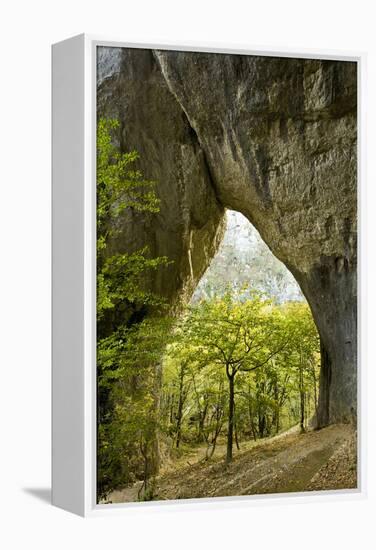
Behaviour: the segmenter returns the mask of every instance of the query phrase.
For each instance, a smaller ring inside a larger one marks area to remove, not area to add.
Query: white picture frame
[[[53,219],[52,286],[53,309],[52,317],[52,501],[54,505],[82,516],[114,513],[134,506],[169,507],[193,506],[208,507],[260,505],[272,499],[281,502],[324,499],[364,498],[366,491],[365,406],[365,372],[363,366],[365,304],[364,300],[365,274],[362,266],[364,259],[364,237],[365,166],[364,149],[365,113],[365,54],[324,51],[269,50],[265,48],[236,47],[220,44],[135,44],[81,34],[52,46],[52,215]],[[95,187],[96,127],[96,46],[163,49],[190,51],[354,61],[358,66],[358,197],[359,227],[358,232],[359,252],[358,273],[358,465],[358,489],[278,495],[266,495],[142,503],[103,505],[96,503],[96,283],[96,216]]]

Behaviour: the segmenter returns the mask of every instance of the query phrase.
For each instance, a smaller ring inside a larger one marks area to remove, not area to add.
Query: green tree
[[[203,301],[190,308],[185,324],[186,337],[193,346],[203,365],[216,365],[225,370],[228,383],[228,420],[226,461],[231,462],[233,455],[233,447],[235,412],[235,381],[238,373],[249,373],[261,368],[286,346],[286,340],[283,333],[283,318],[270,300],[264,299],[260,294],[243,289],[240,294],[241,300],[228,290],[222,298],[215,298],[209,301]]]
[[[140,171],[136,170],[133,165],[138,159],[138,152],[121,153],[113,142],[113,134],[120,124],[114,119],[99,119],[97,131],[97,318],[101,333],[108,331],[112,333],[115,325],[111,312],[121,309],[122,313],[120,323],[122,327],[126,315],[143,305],[156,305],[161,304],[160,298],[142,288],[142,280],[147,270],[155,270],[161,265],[167,263],[167,257],[150,258],[147,246],[130,254],[112,253],[108,251],[109,244],[115,241],[122,231],[120,216],[127,208],[142,212],[155,213],[159,211],[159,201],[155,192],[156,182],[144,179]]]
[[[301,431],[305,432],[305,425],[308,418],[308,413],[307,409],[309,402],[310,392],[313,391],[313,399],[315,412],[317,412],[317,382],[319,370],[320,358],[320,351],[319,336],[308,305],[303,303],[292,303],[284,305],[282,309],[285,315],[289,320],[289,324],[292,337],[288,349],[288,354],[285,358],[285,362],[291,374],[291,379],[292,387],[290,393],[297,393],[299,404],[299,422]]]
[[[147,271],[154,271],[168,262],[166,257],[151,258],[147,247],[131,253],[114,253],[112,244],[121,236],[122,228],[121,220],[127,209],[153,214],[159,211],[159,201],[155,192],[155,182],[144,179],[141,173],[135,167],[138,156],[137,152],[122,153],[114,143],[114,137],[119,124],[116,120],[99,119],[97,130],[97,369],[98,391],[98,449],[97,488],[98,498],[104,498],[112,490],[139,477],[143,477],[145,495],[152,468],[150,455],[157,428],[156,412],[158,368],[156,355],[161,353],[162,342],[160,329],[162,321],[154,322],[135,323],[135,312],[142,312],[136,318],[141,322],[149,309],[163,306],[163,302],[159,297],[144,288],[143,280]],[[145,352],[145,341],[150,342],[152,333],[154,344],[153,352]]]

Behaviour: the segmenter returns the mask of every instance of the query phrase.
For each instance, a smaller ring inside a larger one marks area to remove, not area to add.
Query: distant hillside
[[[204,298],[208,298],[216,294],[222,294],[227,285],[231,284],[234,288],[239,288],[247,282],[251,287],[261,291],[275,298],[278,303],[289,301],[303,301],[304,298],[299,287],[294,278],[284,265],[275,257],[261,238],[257,231],[241,213],[227,210],[227,227],[224,238],[218,251],[196,289],[191,302],[196,302]]]

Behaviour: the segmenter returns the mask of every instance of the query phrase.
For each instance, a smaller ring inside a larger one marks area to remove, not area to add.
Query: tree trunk
[[[233,441],[234,419],[234,374],[230,374],[232,375],[228,375],[229,385],[229,409],[228,424],[227,443],[227,447],[226,462],[228,463],[232,461],[233,455]]]
[[[280,421],[280,407],[279,402],[280,398],[279,393],[279,387],[277,382],[275,382],[274,387],[274,396],[275,408],[273,414],[273,424],[275,428],[275,432],[277,435],[279,431]]]
[[[197,438],[197,442],[201,442],[205,440],[204,433],[205,422],[207,414],[208,407],[208,403],[206,401],[205,404],[203,408],[199,413],[198,431]]]
[[[303,434],[305,431],[305,395],[304,391],[301,390],[300,393],[300,429]]]
[[[185,369],[182,364],[180,368],[179,387],[179,396],[177,416],[176,427],[176,448],[179,448],[181,437],[181,428],[183,411],[183,407],[185,398],[184,393],[184,379]]]
[[[257,438],[257,435],[255,426],[254,421],[253,409],[251,400],[250,395],[250,388],[248,385],[248,409],[250,424],[251,429],[253,437],[256,442]]]
[[[254,441],[258,440],[257,439],[257,433],[254,422],[253,417],[253,415],[250,420],[250,424],[253,437]]]
[[[160,408],[160,404],[162,381],[162,369],[160,364],[155,366],[155,371],[153,387],[153,405],[151,413],[152,416],[150,420],[153,420],[154,428],[149,436],[151,437],[151,454],[148,458],[148,470],[151,475],[155,475],[158,473],[160,465],[160,453],[159,438],[158,421]]]
[[[311,368],[311,372],[313,381],[313,386],[314,394],[313,396],[314,402],[315,418],[317,422],[318,414],[318,405],[317,386],[317,381],[314,363]]]
[[[264,413],[260,411],[259,410],[258,423],[258,429],[260,438],[262,438],[265,436],[266,422],[266,418]]]
[[[299,384],[300,406],[300,429],[303,434],[305,431],[305,402],[304,379],[304,375],[303,360],[302,351],[300,348],[300,354],[299,377]]]
[[[275,413],[275,428],[276,434],[278,434],[280,429],[280,413],[279,406],[278,404]]]
[[[240,449],[238,434],[238,430],[237,423],[235,420],[234,427],[235,439],[237,450],[241,450]]]

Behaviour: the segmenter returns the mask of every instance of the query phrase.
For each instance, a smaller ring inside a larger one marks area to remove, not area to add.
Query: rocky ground
[[[356,451],[356,434],[350,425],[333,425],[318,431],[312,431],[302,434],[296,429],[266,440],[244,444],[235,454],[233,462],[227,466],[224,461],[224,447],[220,446],[214,458],[208,462],[203,459],[205,449],[199,448],[189,454],[184,455],[173,464],[169,464],[157,479],[154,499],[158,500],[279,493],[356,488],[357,484]],[[114,503],[137,501],[140,484],[110,494],[108,501]]]

